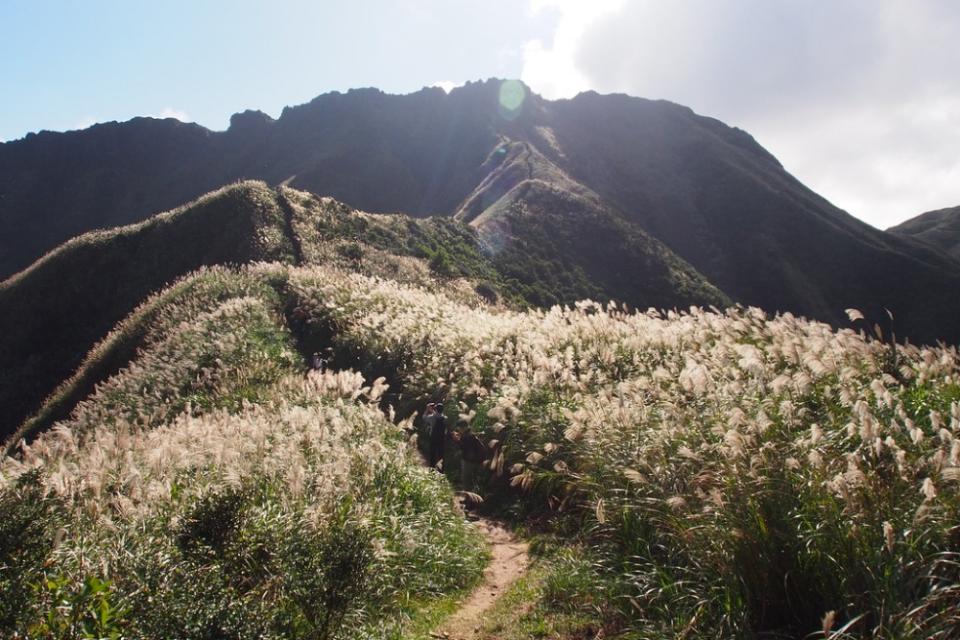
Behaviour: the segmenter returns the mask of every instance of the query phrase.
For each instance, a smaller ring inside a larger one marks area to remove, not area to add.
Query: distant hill
[[[896,334],[918,341],[960,341],[959,260],[901,235],[879,231],[851,217],[799,183],[748,134],[676,104],[617,95],[582,94],[570,100],[546,101],[518,84],[489,79],[446,92],[435,88],[400,96],[369,89],[322,95],[307,104],[286,108],[277,120],[252,110],[234,116],[227,132],[214,132],[169,120],[136,119],[63,134],[43,133],[0,146],[0,276],[21,269],[46,250],[84,230],[137,221],[234,180],[254,178],[335,198],[364,211],[457,217],[477,229],[487,255],[495,261],[504,253],[515,268],[512,278],[525,299],[546,305],[578,292],[669,307],[699,298],[701,284],[711,287],[711,297],[845,324],[844,308],[859,307],[872,323],[893,311]],[[696,273],[693,284],[674,286],[680,273]]]
[[[960,206],[927,212],[888,229],[887,232],[921,240],[938,248],[960,261]]]

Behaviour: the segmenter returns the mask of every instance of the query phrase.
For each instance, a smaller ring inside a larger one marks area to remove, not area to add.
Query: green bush
[[[30,472],[21,476],[15,484],[0,489],[0,629],[21,628],[27,619],[33,600],[32,590],[45,583],[44,564],[52,552],[58,532],[65,522],[62,506],[57,500],[44,494],[39,472]]]

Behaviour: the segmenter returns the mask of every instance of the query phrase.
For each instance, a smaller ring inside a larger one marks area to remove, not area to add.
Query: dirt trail
[[[485,519],[481,519],[473,523],[486,537],[492,548],[492,560],[485,570],[482,582],[454,614],[453,614],[430,636],[447,640],[472,640],[480,637],[479,630],[484,614],[507,589],[510,585],[526,571],[529,561],[527,544],[518,540],[515,536],[498,524]]]

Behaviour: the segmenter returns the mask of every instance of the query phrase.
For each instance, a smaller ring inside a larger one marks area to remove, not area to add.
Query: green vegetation
[[[291,247],[283,231],[283,217],[271,190],[261,183],[241,183],[210,194],[194,203],[128,227],[86,234],[60,247],[0,286],[0,363],[0,404],[5,410],[0,419],[0,434],[6,438],[39,406],[40,402],[75,371],[88,351],[150,294],[204,265],[269,260],[291,260]]]
[[[543,307],[589,299],[601,301],[619,300],[638,308],[686,308],[692,305],[727,307],[731,301],[694,269],[634,225],[625,222],[623,217],[595,200],[538,182],[527,182],[510,195],[509,203],[500,205],[504,210],[481,225],[481,237],[492,253],[493,262],[508,288],[533,305]]]
[[[956,397],[960,357],[955,348],[900,346],[894,377],[887,344],[788,316],[770,319],[757,309],[710,313],[633,314],[591,302],[543,313],[483,312],[413,288],[315,273],[293,286],[297,309],[316,327],[333,328],[333,349],[393,372],[412,405],[442,393],[449,408],[499,447],[488,468],[487,503],[515,517],[536,522],[589,549],[579,557],[561,556],[563,569],[545,582],[540,611],[555,611],[571,602],[604,602],[594,610],[570,612],[628,637],[749,637],[760,633],[797,636],[826,631],[845,637],[950,637],[958,625],[957,520],[960,515],[960,403]]]
[[[420,616],[433,616],[432,603],[463,591],[476,580],[485,560],[483,545],[454,508],[450,488],[406,450],[402,430],[385,418],[378,406],[385,384],[365,385],[362,377],[346,371],[306,376],[279,308],[286,273],[272,268],[254,271],[213,268],[200,271],[145,304],[87,360],[87,367],[96,368],[115,351],[130,351],[127,340],[138,341],[137,357],[75,406],[67,419],[0,466],[3,488],[0,497],[0,612],[3,628],[36,638],[105,637],[251,637],[374,638],[397,637]]]
[[[536,212],[512,210],[510,243],[491,259],[471,230],[454,222],[372,216],[303,194],[242,184],[234,190],[263,195],[263,252],[280,260],[241,267],[203,266],[146,300],[98,344],[20,432],[0,466],[0,628],[31,637],[211,637],[420,638],[479,577],[486,558],[482,543],[455,509],[450,482],[422,466],[407,437],[418,428],[414,416],[428,399],[443,400],[450,424],[468,423],[492,448],[480,476],[485,508],[535,532],[535,566],[501,603],[484,630],[494,637],[726,637],[951,638],[959,626],[960,355],[954,347],[897,346],[788,315],[771,318],[756,309],[643,313],[587,300],[572,306],[527,310],[487,304],[493,296],[515,302],[537,290],[503,277],[512,254],[547,260],[522,241],[546,230]],[[38,301],[30,279],[71,264],[54,254],[0,294]],[[305,371],[306,356],[326,349],[332,358],[327,371]],[[538,276],[559,288],[566,265],[547,261]],[[595,280],[590,262],[585,265],[564,296]],[[679,265],[660,280],[701,282]],[[456,479],[460,458],[454,448],[444,470]],[[87,281],[77,275],[77,300]],[[147,289],[142,280],[123,295]]]
[[[333,200],[283,188],[282,193],[293,209],[293,228],[303,243],[306,264],[335,264],[349,269],[429,286],[434,279],[447,280],[462,278],[484,282],[483,297],[489,301],[497,301],[502,293],[511,303],[523,305],[534,302],[522,297],[519,292],[507,286],[496,262],[484,253],[475,231],[466,225],[447,217],[418,219],[399,214],[385,215],[364,214]],[[419,271],[423,263],[429,268],[426,272]]]

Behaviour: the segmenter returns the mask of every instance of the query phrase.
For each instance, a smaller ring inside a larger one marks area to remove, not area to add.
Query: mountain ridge
[[[857,307],[874,320],[894,312],[896,333],[919,341],[960,340],[960,307],[949,298],[960,285],[960,262],[926,245],[867,226],[803,186],[748,133],[670,102],[588,92],[566,100],[546,101],[521,84],[490,79],[445,92],[435,87],[400,96],[373,89],[326,93],[304,104],[285,108],[277,120],[253,110],[235,114],[227,131],[215,132],[173,121],[133,122],[106,128],[115,134],[100,147],[90,137],[102,130],[43,135],[44,149],[25,140],[0,146],[0,238],[7,238],[0,257],[0,275],[25,266],[43,244],[48,248],[79,229],[113,226],[169,208],[237,179],[258,179],[332,197],[365,212],[455,216],[472,224],[505,230],[504,221],[490,222],[491,215],[511,209],[537,212],[545,231],[554,223],[557,237],[571,240],[586,229],[573,214],[550,218],[550,207],[523,199],[567,196],[579,201],[584,220],[599,220],[644,244],[652,237],[735,302],[822,319],[839,326],[845,321],[844,308]],[[65,183],[69,154],[56,148],[56,135],[72,136],[70,144],[84,152]],[[536,179],[543,184],[504,197],[522,182]],[[622,282],[646,273],[624,264]],[[513,155],[525,149],[531,164],[524,165]],[[630,297],[614,288],[608,297]]]
[[[504,302],[516,306],[570,304],[582,298],[612,299],[614,292],[629,294],[626,301],[639,308],[700,305],[724,306],[730,300],[657,241],[645,235],[623,244],[612,255],[597,254],[574,237],[550,239],[549,250],[526,251],[550,237],[542,231],[544,212],[539,212],[539,223],[529,221],[510,236],[519,245],[498,253],[486,253],[477,232],[454,218],[412,218],[398,214],[368,214],[338,202],[285,187],[271,188],[262,182],[245,181],[214,191],[193,202],[138,223],[106,231],[97,231],[72,239],[0,285],[0,437],[8,437],[64,380],[68,379],[110,330],[152,294],[199,268],[270,261],[290,265],[329,264],[356,271],[431,286],[436,278],[466,292],[457,294]],[[645,269],[646,276],[626,286],[617,268],[620,261]],[[23,427],[29,434],[58,417],[70,402],[59,402],[34,426]],[[616,221],[600,209],[597,228],[616,232]],[[97,378],[70,382],[78,393],[89,392]],[[93,368],[106,376],[119,364]]]
[[[912,238],[935,247],[955,259],[960,260],[960,205],[926,212],[887,229],[889,233],[895,234],[908,238]]]

